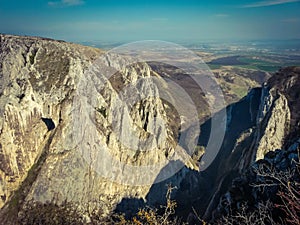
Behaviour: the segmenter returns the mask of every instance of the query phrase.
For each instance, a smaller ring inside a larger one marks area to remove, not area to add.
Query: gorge
[[[201,136],[197,140],[187,131],[185,145],[189,146],[192,142],[197,141],[197,151],[187,154],[184,150],[184,145],[179,151],[176,147],[182,124],[181,119],[171,103],[159,98],[148,98],[132,105],[129,114],[125,113],[116,93],[126,85],[137,82],[141,78],[155,77],[159,80],[164,75],[157,73],[154,62],[141,62],[127,67],[105,81],[99,90],[87,88],[92,82],[97,88],[97,80],[92,79],[85,83],[85,75],[91,64],[104,52],[98,49],[65,42],[33,37],[23,37],[8,35],[0,35],[0,219],[0,224],[30,224],[29,220],[38,221],[44,216],[45,221],[51,221],[52,213],[64,217],[64,224],[68,224],[68,217],[76,217],[72,224],[100,224],[114,212],[121,212],[129,216],[136,214],[139,208],[147,206],[158,207],[164,203],[168,184],[178,187],[172,194],[178,205],[176,214],[186,221],[189,214],[195,210],[205,221],[214,221],[226,208],[223,204],[233,184],[243,176],[255,162],[277,157],[276,165],[285,160],[298,160],[300,115],[298,99],[300,95],[300,67],[289,67],[281,69],[260,87],[252,88],[245,97],[229,105],[212,115],[208,112],[207,96],[200,92],[191,98],[203,108],[198,128]],[[205,150],[208,144],[211,130],[211,121],[214,117],[227,127],[224,136],[218,155],[206,170],[201,171],[201,158],[208,154]],[[130,144],[151,146],[152,151],[130,151],[128,146],[120,144],[114,127],[120,131],[120,135]],[[99,153],[99,146],[107,150],[112,155],[126,166],[115,167]],[[126,165],[141,167],[151,165],[161,165],[145,172],[145,177],[135,176]],[[161,179],[169,168],[164,162],[168,160],[180,169],[166,179]],[[157,91],[150,82],[139,85],[141,90],[157,95]],[[105,58],[104,64],[109,65],[119,60],[113,56]],[[124,128],[131,127],[139,138],[138,141]],[[90,145],[98,137],[102,144],[94,149]],[[84,110],[92,106],[95,120],[89,120],[91,115]],[[74,99],[78,99],[78,91],[87,95],[79,99],[80,103],[74,106]],[[106,168],[122,168],[106,175]],[[222,122],[219,115],[226,112],[226,120]],[[231,199],[238,199],[237,192],[230,195]],[[86,141],[81,141],[78,130],[83,134]],[[83,123],[75,115],[83,115]],[[95,103],[88,96],[95,96]],[[230,205],[238,204],[234,201],[230,200]],[[187,82],[178,82],[184,87]],[[46,211],[38,210],[46,206]],[[89,150],[82,152],[82,147]],[[242,182],[247,183],[245,176]],[[281,154],[279,161],[277,154]]]

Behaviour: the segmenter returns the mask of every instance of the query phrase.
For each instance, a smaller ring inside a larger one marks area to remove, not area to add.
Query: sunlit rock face
[[[1,54],[0,52],[1,78],[0,109],[1,116],[0,121],[1,132],[0,135],[0,144],[1,148],[0,157],[1,162],[0,175],[0,193],[1,197],[0,204],[1,207],[13,198],[13,193],[18,191],[23,184],[27,186],[23,198],[15,200],[18,205],[23,201],[27,194],[36,192],[31,187],[38,176],[36,173],[42,172],[41,167],[47,164],[46,160],[48,156],[56,154],[56,151],[63,151],[63,146],[57,146],[59,138],[64,139],[67,132],[66,125],[69,120],[72,98],[72,94],[76,88],[76,83],[84,70],[90,63],[100,52],[96,50],[62,42],[35,38],[19,37],[1,35],[0,40]],[[29,175],[31,176],[30,181],[24,182]],[[35,170],[36,166],[40,169]],[[64,177],[61,173],[60,177]]]
[[[257,160],[262,159],[267,152],[277,149],[280,149],[288,145],[297,139],[297,134],[299,130],[299,124],[300,118],[298,97],[300,93],[299,89],[300,81],[300,71],[299,67],[289,67],[281,70],[273,75],[263,87],[263,91],[260,110],[258,118],[258,124],[260,125],[260,129],[258,129],[257,142],[257,149],[256,158]]]
[[[264,87],[254,89],[242,100],[226,108],[227,118],[221,122],[227,124],[225,139],[215,160],[207,170],[199,173],[198,161],[205,150],[199,147],[201,154],[190,157],[183,148],[178,148],[178,138],[184,136],[187,141],[183,144],[187,146],[198,141],[189,132],[179,133],[188,118],[180,118],[177,111],[169,102],[162,99],[153,80],[161,81],[162,76],[157,73],[147,63],[141,62],[121,67],[128,59],[109,54],[101,59],[102,68],[95,66],[103,54],[100,50],[68,43],[46,39],[0,35],[0,218],[7,224],[12,224],[28,215],[39,217],[45,208],[57,214],[74,210],[82,223],[90,222],[93,214],[102,217],[110,214],[123,199],[138,200],[136,206],[144,205],[138,203],[160,204],[164,197],[165,183],[170,182],[179,188],[174,195],[184,216],[190,213],[192,206],[209,218],[213,209],[217,205],[220,195],[226,191],[231,179],[239,175],[254,161],[261,158],[270,151],[288,146],[299,130],[299,107],[296,103],[299,96],[299,68],[287,68],[274,75]],[[196,96],[193,100],[198,100],[200,120],[208,119],[202,126],[198,147],[207,145],[205,135],[209,134],[210,115],[205,98]],[[153,185],[170,161],[179,162],[182,169],[163,183]],[[102,75],[107,66],[116,68],[118,72],[109,77]],[[193,90],[182,74],[177,74],[179,84]],[[147,92],[151,97],[136,99],[134,95],[130,95],[131,91],[140,95]],[[125,104],[130,104],[128,110],[124,110]],[[66,211],[54,211],[60,207]],[[147,81],[139,84],[141,78]],[[139,168],[139,173],[135,173],[135,168]],[[131,205],[124,207],[125,212]],[[168,93],[168,85],[164,88]],[[132,89],[125,89],[132,85]]]
[[[177,157],[175,151],[180,127],[183,126],[177,113],[168,102],[160,98],[158,91],[152,79],[139,84],[139,78],[149,78],[161,79],[147,63],[141,62],[124,67],[120,67],[125,59],[111,54],[102,59],[101,64],[116,68],[117,72],[110,77],[102,76],[103,71],[94,64],[104,52],[92,48],[46,39],[0,35],[0,75],[1,79],[0,94],[0,197],[1,217],[6,218],[6,222],[23,215],[22,210],[29,209],[37,203],[63,205],[76,208],[80,215],[90,215],[95,212],[99,215],[108,215],[123,198],[145,198],[151,186],[155,181],[161,169],[171,160],[180,160],[191,168],[197,169],[188,154],[181,148]],[[127,99],[120,98],[120,93],[127,85],[137,85],[132,93],[147,93],[149,97],[133,101],[128,110],[124,111],[124,104],[130,102],[134,96],[127,94]],[[135,173],[134,168],[145,168],[144,173]],[[195,142],[195,137],[187,138]]]
[[[258,181],[262,183],[266,182],[266,179],[259,180],[259,176],[256,174],[257,168],[267,165],[283,173],[289,170],[291,171],[295,169],[296,162],[298,161],[299,141],[300,136],[299,131],[300,115],[299,111],[300,81],[300,67],[289,67],[280,70],[271,77],[264,85],[261,89],[260,102],[257,112],[256,122],[254,123],[253,128],[246,138],[252,137],[247,145],[244,146],[244,151],[241,155],[238,163],[240,172],[235,174],[236,179],[232,179],[232,183],[226,185],[229,191],[225,191],[220,188],[216,192],[220,194],[217,198],[211,199],[211,208],[205,212],[208,219],[215,219],[230,209],[230,207],[239,207],[242,202],[252,202],[257,203],[263,196],[269,198],[277,193],[273,190],[264,192],[268,194],[259,193],[252,184]],[[238,140],[236,146],[243,145],[243,141]],[[234,169],[234,164],[230,166]],[[232,173],[237,171],[232,170]]]
[[[275,74],[260,88],[252,89],[245,98],[227,107],[227,128],[224,139],[219,153],[209,168],[201,173],[196,173],[192,171],[185,174],[181,187],[178,192],[177,200],[183,205],[182,210],[192,205],[205,219],[210,220],[220,201],[220,197],[224,195],[230,187],[233,180],[245,173],[254,162],[264,158],[266,154],[272,155],[276,149],[287,149],[299,139],[299,100],[300,74],[299,67],[290,67],[281,70]],[[209,129],[209,120],[200,127],[203,134]],[[206,141],[205,134],[200,137],[200,144],[206,146]],[[186,204],[186,199],[190,200]],[[193,210],[190,207],[189,212]],[[192,183],[194,185],[187,185]]]

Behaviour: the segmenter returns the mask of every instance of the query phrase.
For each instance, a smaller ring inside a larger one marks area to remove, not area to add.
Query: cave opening
[[[54,129],[55,129],[55,125],[54,121],[50,118],[42,118],[43,123],[44,122],[48,129],[48,131],[50,131]]]

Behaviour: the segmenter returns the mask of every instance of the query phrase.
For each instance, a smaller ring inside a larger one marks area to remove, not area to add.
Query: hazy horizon
[[[134,0],[126,1],[115,0],[109,1],[85,0],[41,0],[37,1],[31,0],[26,1],[2,0],[0,10],[0,33],[19,35],[40,36],[74,42],[90,42],[94,41],[113,42],[124,42],[144,40],[183,41],[190,42],[203,41],[282,40],[291,40],[300,39],[300,0],[243,1],[231,0],[225,2],[214,0],[210,1],[206,0],[202,1],[190,0],[182,1],[178,0],[168,1],[138,1]]]

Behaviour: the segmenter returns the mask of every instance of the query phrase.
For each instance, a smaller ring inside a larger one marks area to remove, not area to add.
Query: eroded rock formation
[[[206,219],[211,218],[213,210],[218,206],[220,197],[226,193],[232,181],[246,171],[253,162],[264,157],[270,151],[289,146],[299,138],[299,106],[297,102],[300,95],[300,69],[296,67],[283,69],[273,76],[263,87],[251,90],[247,96],[240,101],[227,107],[227,128],[224,141],[215,160],[207,170],[200,172],[196,171],[202,152],[192,158],[181,148],[176,150],[178,131],[183,125],[176,111],[169,103],[159,98],[146,98],[131,105],[129,111],[124,111],[123,103],[130,102],[134,96],[130,96],[126,99],[118,99],[125,85],[137,84],[133,93],[150,93],[154,96],[159,95],[152,80],[139,84],[139,78],[154,77],[159,80],[161,76],[154,72],[147,63],[139,63],[123,68],[118,68],[121,59],[113,55],[108,55],[102,59],[102,64],[108,66],[114,63],[119,72],[110,77],[98,76],[103,72],[92,65],[102,52],[96,49],[53,40],[5,35],[0,35],[0,206],[0,217],[3,224],[15,224],[31,212],[39,218],[38,208],[44,206],[54,212],[63,213],[56,209],[62,207],[67,213],[70,208],[75,210],[80,223],[90,223],[93,215],[102,216],[109,215],[123,199],[138,200],[132,204],[118,205],[126,211],[132,206],[138,207],[144,204],[159,205],[163,200],[165,184],[170,183],[178,187],[174,195],[179,204],[178,211],[184,217],[190,213],[193,207]],[[164,172],[164,168],[170,159],[186,166],[161,184],[154,184]],[[201,134],[198,145],[207,146],[208,139],[207,135],[210,131],[211,118],[201,125]],[[141,167],[150,165],[160,165],[144,172],[144,185],[139,174],[130,173],[133,166]],[[114,164],[98,152],[103,149],[124,165]],[[201,98],[198,103],[203,106],[202,119],[209,117],[205,99]],[[130,145],[151,147],[152,151],[131,151]],[[186,138],[193,142],[193,138],[187,131]],[[126,128],[131,128],[130,134]],[[134,186],[135,181],[140,185]],[[179,74],[180,79],[185,76]]]
[[[102,58],[101,64],[118,70],[111,77],[102,76],[103,67],[98,68],[97,60],[102,53],[100,50],[59,41],[37,38],[0,35],[1,90],[0,95],[0,197],[1,217],[6,224],[13,223],[23,211],[38,203],[51,203],[59,206],[67,204],[72,207],[87,218],[93,214],[105,216],[109,214],[123,198],[145,198],[160,171],[174,155],[180,126],[182,126],[176,113],[169,103],[160,99],[158,91],[151,79],[138,84],[140,78],[161,77],[143,62],[124,67],[120,66],[126,58],[111,54]],[[129,93],[126,99],[120,98],[120,93],[126,85],[134,87],[133,93],[139,93],[142,97],[139,102]],[[191,157],[182,149],[176,160],[181,160],[193,167]],[[144,168],[144,172],[135,173],[135,167]],[[124,105],[131,103],[129,110],[125,112]],[[143,92],[155,97],[143,97]],[[152,151],[144,151],[145,146]]]

